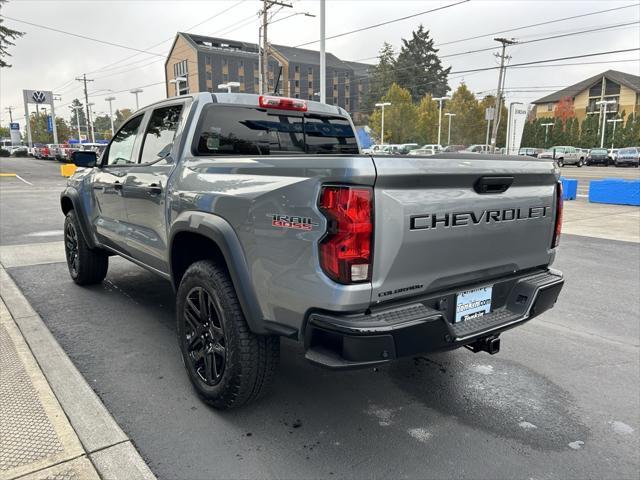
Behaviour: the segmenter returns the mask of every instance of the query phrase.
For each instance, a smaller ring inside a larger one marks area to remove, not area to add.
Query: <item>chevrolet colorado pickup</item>
[[[498,352],[501,333],[537,316],[554,305],[564,282],[561,273],[551,269],[561,230],[562,196],[559,174],[552,161],[516,156],[457,153],[423,156],[361,155],[352,123],[344,109],[311,101],[249,94],[201,93],[168,99],[141,109],[123,124],[99,159],[95,152],[79,151],[73,154],[78,169],[61,195],[67,263],[71,277],[79,285],[99,283],[106,277],[109,256],[117,254],[169,280],[175,288],[178,343],[187,372],[196,392],[217,409],[239,406],[258,397],[272,380],[278,362],[281,335],[302,342],[309,362],[335,369],[372,366],[413,354],[466,347],[475,352]]]

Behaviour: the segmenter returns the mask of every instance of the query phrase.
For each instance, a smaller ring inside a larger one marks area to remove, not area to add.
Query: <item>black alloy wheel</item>
[[[78,235],[75,227],[72,222],[67,222],[65,230],[65,241],[67,262],[72,276],[78,276]]]
[[[223,376],[227,361],[226,339],[222,321],[222,311],[219,300],[202,287],[197,286],[191,289],[187,295],[183,310],[185,328],[183,338],[184,345],[190,363],[190,367],[203,383],[210,387],[218,384]]]

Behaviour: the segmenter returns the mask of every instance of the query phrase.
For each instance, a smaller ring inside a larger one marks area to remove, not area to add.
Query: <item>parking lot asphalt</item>
[[[16,165],[0,159],[0,172],[10,167],[41,191],[22,194],[25,187],[6,177],[0,178],[0,244],[30,254],[12,256],[14,264],[7,269],[64,349],[148,462],[159,479],[258,478],[638,478],[640,397],[638,386],[640,341],[640,243],[564,234],[555,267],[564,271],[567,282],[556,308],[524,326],[502,334],[502,351],[495,356],[463,350],[402,360],[380,368],[343,372],[324,371],[307,363],[300,345],[283,340],[280,372],[270,397],[241,410],[218,412],[200,402],[187,381],[176,344],[173,293],[168,283],[123,260],[112,258],[108,277],[101,285],[83,289],[72,284],[62,257],[56,263],[59,236],[33,234],[61,229],[62,217],[58,205],[61,178],[55,176],[57,165],[22,159]],[[26,175],[36,164],[41,180]]]

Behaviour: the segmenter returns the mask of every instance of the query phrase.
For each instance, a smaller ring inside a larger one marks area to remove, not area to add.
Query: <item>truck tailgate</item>
[[[372,283],[372,302],[377,303],[411,295],[480,282],[490,285],[490,278],[552,263],[554,251],[551,246],[555,224],[557,173],[552,162],[525,157],[493,156],[474,154],[450,154],[427,157],[395,156],[373,156],[377,172],[375,188],[375,229]]]

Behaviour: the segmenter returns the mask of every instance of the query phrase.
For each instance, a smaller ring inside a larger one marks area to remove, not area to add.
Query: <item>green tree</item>
[[[105,114],[106,115],[98,116],[94,119],[94,129],[96,134],[96,138],[103,139],[111,139],[111,122],[109,116]]]
[[[124,122],[127,119],[131,116],[133,112],[128,108],[124,108],[122,109],[116,110],[115,114],[114,127],[117,131],[120,127]]]
[[[53,142],[53,137],[52,133],[48,132],[48,124],[47,117],[36,112],[30,114],[29,120],[30,122],[31,134],[33,143],[38,143],[45,144]]]
[[[598,129],[599,119],[597,115],[587,115],[587,117],[583,120],[580,131],[580,143],[581,147],[586,148],[591,148],[599,145]]]
[[[0,138],[9,138],[10,136],[10,132],[9,128],[5,127],[0,127]]]
[[[634,114],[633,113],[629,115],[624,123],[624,129],[621,128],[622,134],[619,138],[616,131],[616,138],[621,139],[616,141],[616,146],[623,147],[640,146],[640,117],[638,113]],[[621,127],[621,125],[617,126]]]
[[[461,83],[457,90],[453,93],[451,100],[446,103],[446,112],[455,114],[452,120],[451,135],[451,143],[468,145],[476,143],[484,143],[484,133],[486,124],[484,120],[484,110],[473,94],[464,83]],[[442,137],[445,140],[448,136],[448,121],[452,119],[450,117],[446,122],[443,114]]]
[[[437,135],[439,115],[439,104],[433,100],[432,96],[428,94],[422,98],[417,107],[417,130],[416,141],[421,144],[435,144],[437,141]]]
[[[389,89],[395,78],[395,56],[392,45],[385,42],[379,52],[377,65],[373,67],[369,82],[369,90],[365,102],[365,108],[370,111],[374,110],[374,105],[379,102]]]
[[[448,77],[451,67],[443,68],[441,61],[437,54],[439,50],[434,47],[434,42],[429,33],[421,24],[416,31],[412,31],[412,38],[408,40],[402,39],[403,44],[395,64],[395,74],[396,83],[410,91],[413,99],[416,103],[427,94],[438,97],[446,95],[449,90]]]
[[[20,32],[9,28],[3,25],[4,20],[1,14],[1,11],[3,4],[7,3],[7,0],[0,0],[0,68],[9,67],[12,66],[2,59],[12,55],[8,53],[8,47],[15,45],[12,41],[24,35],[24,32]]]
[[[77,136],[77,132],[78,118],[79,120],[81,133],[85,135],[87,134],[86,118],[85,111],[82,104],[79,99],[75,98],[72,102],[70,107],[71,115],[69,124],[71,128],[75,131]]]
[[[417,130],[417,123],[418,115],[417,108],[413,105],[410,92],[393,83],[386,94],[381,100],[384,102],[390,102],[392,105],[385,107],[385,115],[384,142],[397,144],[415,142]],[[382,117],[380,108],[377,108],[370,117],[369,124],[376,138],[381,138],[381,123]]]
[[[56,117],[56,125],[57,135],[59,143],[66,143],[73,136],[70,127],[64,119],[60,117]]]

